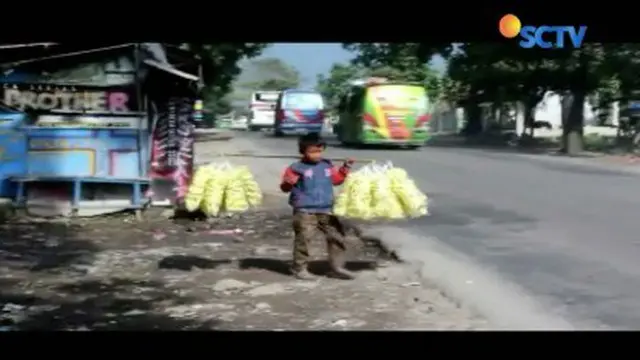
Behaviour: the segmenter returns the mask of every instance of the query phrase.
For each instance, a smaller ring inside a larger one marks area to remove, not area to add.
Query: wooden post
[[[140,58],[140,44],[136,43],[134,47],[135,81],[136,92],[138,112],[144,112],[146,108],[142,94],[140,74],[141,59]],[[143,143],[142,138],[142,131],[139,127],[137,130],[137,142],[138,156],[139,176],[143,177],[146,172],[141,149]],[[147,117],[148,115],[142,115]]]

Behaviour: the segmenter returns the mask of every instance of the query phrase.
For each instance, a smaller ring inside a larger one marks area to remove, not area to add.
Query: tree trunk
[[[535,129],[534,112],[535,104],[533,105],[532,106],[531,101],[527,101],[524,106],[524,114],[525,128],[529,129],[529,137],[533,138]]]
[[[537,106],[544,98],[544,92],[542,96],[537,92],[533,93],[529,93],[525,98],[523,102],[524,104],[524,118],[525,128],[529,130],[529,135],[532,139],[534,137],[535,129],[535,111]]]
[[[482,113],[480,108],[475,102],[465,106],[465,114],[467,119],[463,133],[468,136],[476,135],[482,132]]]
[[[518,137],[522,137],[525,135],[526,123],[526,116],[527,116],[525,103],[521,101],[517,101],[515,107],[516,129],[516,133]]]
[[[586,97],[584,90],[575,90],[570,93],[562,97],[562,117],[563,123],[562,146],[562,151],[567,154],[573,155],[581,153],[583,150],[583,140],[584,104]]]
[[[501,131],[502,125],[502,102],[498,101],[492,104],[492,117],[493,127],[498,127]]]
[[[610,107],[609,114],[610,114],[609,118],[612,125],[616,127],[619,127],[619,116],[620,110],[619,105],[619,101],[614,101],[609,105]]]

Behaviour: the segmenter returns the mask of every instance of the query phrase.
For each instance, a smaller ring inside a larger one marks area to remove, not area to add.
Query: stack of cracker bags
[[[428,215],[428,197],[419,190],[414,181],[410,178],[405,170],[395,167],[390,162],[382,165],[372,163],[367,165],[350,175],[345,182],[342,190],[336,199],[333,211],[335,215],[366,220],[379,219],[400,219],[411,218]]]
[[[261,204],[262,200],[262,193],[252,174],[246,166],[234,166],[225,162],[201,166],[196,170],[185,199],[185,206],[188,211],[202,210],[208,216],[215,217],[222,213],[237,213],[246,211]]]

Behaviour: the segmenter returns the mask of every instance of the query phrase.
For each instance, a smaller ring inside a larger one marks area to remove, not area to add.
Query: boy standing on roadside
[[[293,208],[293,227],[295,235],[294,242],[292,272],[297,278],[307,280],[315,278],[307,269],[309,254],[309,243],[318,230],[324,234],[326,238],[330,268],[335,276],[344,279],[352,279],[356,276],[345,268],[346,260],[346,251],[345,238],[339,230],[339,220],[331,213],[334,199],[333,186],[341,185],[346,178],[353,160],[347,159],[341,167],[334,167],[330,160],[323,159],[323,152],[327,146],[318,134],[312,133],[300,137],[298,144],[299,152],[302,156],[301,160],[292,164],[285,169],[280,187],[283,192],[290,193],[289,203]]]

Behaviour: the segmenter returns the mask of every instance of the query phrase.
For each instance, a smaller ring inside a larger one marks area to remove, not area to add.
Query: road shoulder
[[[412,232],[406,229],[390,226],[377,226],[369,229],[368,234],[383,238],[388,247],[395,250],[399,256],[417,267],[417,271],[424,282],[434,284],[449,296],[481,314],[498,328],[517,330],[571,330],[575,327],[566,320],[551,313],[522,288],[502,278],[497,274],[476,264],[473,260],[447,246],[441,240]]]
[[[411,264],[379,268],[375,266],[375,252],[355,251],[347,267],[359,274],[356,280],[347,281],[328,278],[323,243],[319,238],[312,246],[312,270],[319,277],[314,282],[293,279],[288,272],[291,245],[290,212],[281,208],[276,210],[265,209],[229,218],[214,219],[208,222],[180,223],[159,216],[140,224],[129,218],[113,217],[67,220],[63,223],[40,222],[26,219],[16,219],[0,228],[0,235],[4,240],[0,245],[0,282],[3,286],[0,302],[0,325],[11,330],[49,329],[62,330],[93,330],[97,329],[142,330],[154,329],[175,330],[199,329],[204,330],[299,330],[488,329],[493,327],[480,316],[448,296],[430,283],[424,282]]]

